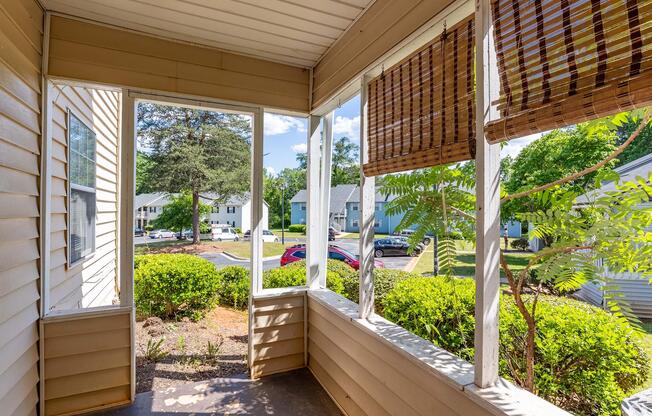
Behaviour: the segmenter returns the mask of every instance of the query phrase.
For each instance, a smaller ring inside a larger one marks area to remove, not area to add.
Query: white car
[[[263,242],[278,242],[280,241],[279,237],[270,231],[268,230],[263,230],[263,234],[262,238]],[[248,241],[250,240],[251,235],[251,231],[247,230],[243,236],[243,240]]]
[[[175,233],[169,230],[163,229],[159,229],[161,230],[155,230],[153,231],[149,234],[150,238],[154,239],[165,238],[171,238],[175,237]]]
[[[237,233],[234,228],[227,224],[213,224],[211,227],[211,239],[215,241],[239,241],[239,237]]]

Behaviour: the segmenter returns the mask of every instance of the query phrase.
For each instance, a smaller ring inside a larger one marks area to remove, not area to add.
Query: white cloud
[[[352,140],[357,142],[359,141],[360,125],[360,116],[356,116],[351,118],[343,116],[336,116],[333,125],[333,130],[336,136],[336,140],[340,136],[345,136]]]
[[[276,174],[276,170],[272,167],[270,166],[265,167],[265,169],[269,175],[274,176]]]
[[[307,144],[305,143],[301,143],[293,145],[292,146],[291,148],[293,152],[298,153],[306,153],[307,151]]]
[[[264,134],[267,136],[278,135],[294,131],[301,133],[306,133],[306,128],[305,121],[301,118],[282,115],[269,113],[265,113],[264,120]]]
[[[501,152],[501,157],[503,158],[509,155],[513,158],[517,156],[525,147],[534,141],[538,139],[548,132],[538,133],[526,136],[509,141],[506,145],[502,147]]]

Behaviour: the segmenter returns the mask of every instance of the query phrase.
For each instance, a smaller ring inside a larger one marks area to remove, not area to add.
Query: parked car
[[[394,236],[410,237],[416,231],[408,229],[403,229],[405,230],[396,231],[394,232]],[[427,246],[428,245],[429,245],[431,241],[431,237],[430,236],[426,236],[422,239],[422,243]]]
[[[331,231],[334,235],[338,235],[342,233],[334,227],[333,226],[329,226],[329,233],[331,233]]]
[[[237,233],[234,228],[227,224],[213,224],[211,227],[211,239],[215,241],[239,241],[239,237]]]
[[[384,239],[379,239],[374,241],[374,254],[376,258],[387,256],[406,256],[410,255],[415,256],[419,255],[423,248],[419,245],[410,251],[410,246],[407,241],[400,238],[386,238]]]
[[[144,235],[144,230],[140,228],[135,228],[134,233],[134,237],[143,237]]]
[[[328,241],[335,241],[336,237],[336,232],[334,228],[333,227],[329,227],[328,236]]]
[[[340,247],[335,245],[329,245],[328,258],[330,259],[342,261],[344,262],[356,270],[359,270],[359,257]],[[298,244],[286,249],[280,261],[281,265],[282,266],[305,259],[306,255],[306,249],[305,244]],[[384,268],[384,263],[378,260],[374,260],[375,268]]]
[[[155,230],[150,233],[149,236],[150,238],[155,239],[167,238],[171,238],[175,237],[175,233],[169,230],[163,229],[158,229],[160,230]]]
[[[193,235],[194,235],[193,231],[190,229],[185,229],[176,234],[176,238],[180,240],[189,240],[193,239]]]
[[[275,234],[268,230],[263,230],[263,234],[262,238],[263,242],[278,242],[280,241],[279,237],[275,235]],[[244,234],[243,236],[243,240],[245,241],[249,241],[251,237],[251,230],[247,230]]]

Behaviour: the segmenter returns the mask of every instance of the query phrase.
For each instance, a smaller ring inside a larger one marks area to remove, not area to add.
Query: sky
[[[264,165],[267,171],[274,174],[285,168],[292,168],[297,167],[296,157],[297,153],[306,151],[307,137],[307,120],[303,118],[266,113],[264,125],[264,151],[266,155],[264,159]],[[357,95],[334,111],[334,139],[338,139],[344,136],[348,137],[351,141],[359,145],[360,111],[360,99]],[[528,144],[540,137],[541,133],[512,140],[501,149],[501,158],[509,155],[514,157]]]

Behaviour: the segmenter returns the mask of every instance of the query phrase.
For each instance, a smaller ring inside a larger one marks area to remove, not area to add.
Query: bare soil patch
[[[136,323],[136,363],[137,393],[153,390],[160,391],[182,383],[199,381],[219,377],[227,377],[247,372],[247,312],[220,307],[216,307],[197,323],[186,319],[179,321],[162,321],[157,318],[150,318]]]

